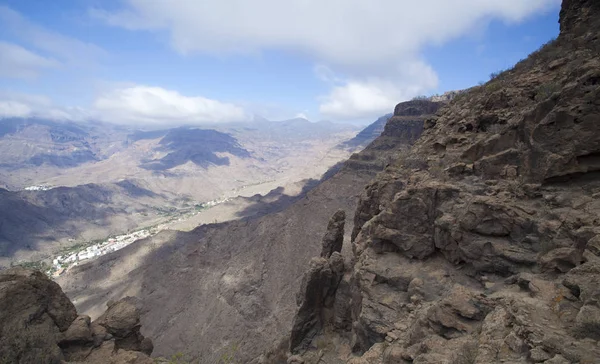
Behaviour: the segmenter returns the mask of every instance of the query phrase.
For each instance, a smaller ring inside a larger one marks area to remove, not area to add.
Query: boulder
[[[580,264],[582,260],[582,253],[578,250],[574,248],[557,248],[541,256],[539,260],[539,263],[543,271],[557,271],[565,273]]]
[[[89,316],[82,315],[78,316],[74,306],[58,285],[40,272],[21,268],[13,268],[0,272],[0,363],[42,363],[57,364],[66,362],[128,364],[150,364],[154,362],[148,357],[152,351],[152,342],[140,335],[139,313],[129,298],[117,302],[111,305],[106,313],[96,322],[91,323]]]

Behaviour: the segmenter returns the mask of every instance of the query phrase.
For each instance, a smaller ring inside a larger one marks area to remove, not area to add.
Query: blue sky
[[[285,119],[302,115],[312,120],[370,121],[392,110],[396,103],[413,97],[469,87],[487,79],[491,72],[509,67],[558,34],[559,0],[464,0],[453,2],[442,0],[403,1],[399,0],[257,0],[250,2],[243,0],[126,0],[110,1],[88,0],[0,0],[0,117],[35,116],[74,120],[98,119],[115,123],[145,125],[175,125],[246,120],[258,115],[273,119]]]

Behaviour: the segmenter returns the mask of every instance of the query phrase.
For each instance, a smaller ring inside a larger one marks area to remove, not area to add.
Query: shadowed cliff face
[[[293,360],[360,363],[594,363],[600,356],[600,307],[598,303],[600,276],[600,161],[600,2],[567,0],[562,3],[560,36],[492,81],[461,94],[424,123],[424,132],[407,154],[395,159],[366,187],[356,210],[352,243],[353,263],[338,286],[327,289],[336,291],[335,303],[348,303],[329,316],[344,315],[352,323],[341,328],[333,322],[312,339],[312,346]],[[410,113],[410,106],[401,104],[396,107]]]

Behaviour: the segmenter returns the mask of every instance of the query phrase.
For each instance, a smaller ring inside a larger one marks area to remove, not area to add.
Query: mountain
[[[291,363],[312,362],[342,363],[595,363],[600,357],[600,307],[598,303],[600,276],[600,237],[598,192],[600,188],[600,51],[600,2],[585,0],[565,0],[560,15],[561,35],[487,83],[461,94],[424,123],[424,132],[408,152],[397,157],[365,188],[355,213],[351,241],[341,251],[352,258],[340,262],[339,252],[311,259],[299,291],[299,307],[290,337]]]
[[[361,131],[353,138],[341,144],[341,147],[346,148],[359,148],[362,146],[364,147],[381,135],[388,121],[394,114],[386,114],[378,119],[374,122]]]
[[[111,126],[107,127],[99,123],[95,125],[87,123],[59,122],[41,119],[28,119],[13,118],[0,120],[0,154],[3,158],[0,168],[10,170],[17,170],[25,166],[36,167],[47,165],[59,168],[75,167],[85,163],[101,160],[120,150],[120,146],[113,144],[124,134],[121,128]]]
[[[88,241],[106,238],[111,235],[116,235],[162,220],[165,211],[181,209],[190,201],[175,194],[159,195],[133,182],[125,180],[114,184],[90,184],[73,187],[59,187],[46,190],[28,191],[10,191],[0,188],[0,266],[6,266],[15,261],[35,261],[46,258],[53,252],[66,249],[73,245]]]
[[[340,208],[350,212],[356,208],[357,199],[366,184],[377,172],[376,168],[357,168],[353,163],[344,163],[337,172],[327,173],[321,182],[311,182],[297,195],[282,194],[281,189],[263,197],[254,196],[249,207],[239,213],[239,219],[225,223],[202,225],[189,232],[166,231],[152,238],[137,242],[120,251],[84,265],[73,268],[69,273],[58,278],[59,283],[81,311],[94,317],[101,312],[107,300],[127,295],[137,296],[144,304],[142,319],[144,334],[153,338],[157,355],[183,352],[187,358],[209,363],[235,347],[236,361],[247,362],[261,355],[274,342],[280,342],[289,333],[295,309],[295,294],[304,269],[310,258],[318,251],[324,226],[330,215]],[[375,165],[406,148],[416,138],[410,133],[393,133],[402,129],[403,116],[399,116],[395,127],[390,129],[385,143],[391,143],[394,138],[397,149],[381,149],[372,158]],[[370,148],[379,148],[375,141],[362,153],[371,153]]]
[[[11,263],[47,260],[57,252],[145,227],[157,225],[198,212],[195,206],[236,197],[267,193],[277,187],[293,188],[298,181],[318,177],[338,162],[348,156],[350,152],[338,149],[336,145],[354,135],[354,127],[328,123],[312,123],[302,118],[278,122],[262,120],[248,123],[213,125],[214,129],[185,127],[156,130],[138,130],[109,124],[60,122],[37,119],[1,119],[0,154],[4,163],[0,165],[0,208],[0,267]]]

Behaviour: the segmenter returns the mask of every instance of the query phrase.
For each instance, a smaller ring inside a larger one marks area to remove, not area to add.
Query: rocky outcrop
[[[310,267],[303,279],[297,301],[299,308],[294,320],[290,341],[290,349],[293,353],[308,347],[315,336],[319,334],[324,325],[327,321],[333,307],[335,294],[344,272],[344,264],[343,259],[339,253],[335,252],[329,259],[321,258],[314,258],[310,263]]]
[[[335,252],[341,252],[344,236],[344,230],[346,215],[344,210],[338,210],[330,219],[327,227],[327,231],[322,241],[322,248],[321,257],[325,258],[329,258]]]
[[[424,132],[411,149],[393,161],[367,186],[356,211],[352,236],[353,266],[348,268],[351,294],[337,295],[335,301],[350,301],[350,328],[314,351],[327,362],[372,363],[595,363],[600,356],[600,292],[598,286],[600,219],[600,62],[597,54],[600,47],[600,8],[597,1],[565,0],[561,14],[561,36],[488,83],[459,95],[446,107],[424,121]],[[400,103],[396,110],[411,107]],[[302,357],[315,358],[310,351]]]
[[[413,100],[402,103],[397,106],[394,113],[385,125],[380,136],[368,145],[362,152],[352,155],[346,163],[344,167],[349,169],[361,171],[367,171],[373,174],[381,171],[393,160],[398,158],[398,154],[406,152],[411,145],[419,138],[423,131],[424,121],[432,117],[446,102],[434,102],[427,100]]]
[[[27,270],[22,268],[12,268],[0,273],[0,337],[0,363],[61,363],[68,362],[130,364],[150,364],[154,362],[148,357],[152,351],[152,342],[140,334],[139,311],[133,303],[133,298],[126,298],[110,305],[105,314],[92,323],[89,316],[82,315],[78,316],[74,306],[57,284],[38,271]]]
[[[330,220],[323,241],[321,256],[311,260],[309,269],[305,274],[297,298],[298,310],[294,320],[290,341],[290,351],[297,352],[308,347],[315,336],[319,334],[324,325],[328,323],[333,324],[334,298],[344,272],[344,260],[340,253],[342,248],[344,235],[345,210],[337,210]]]

